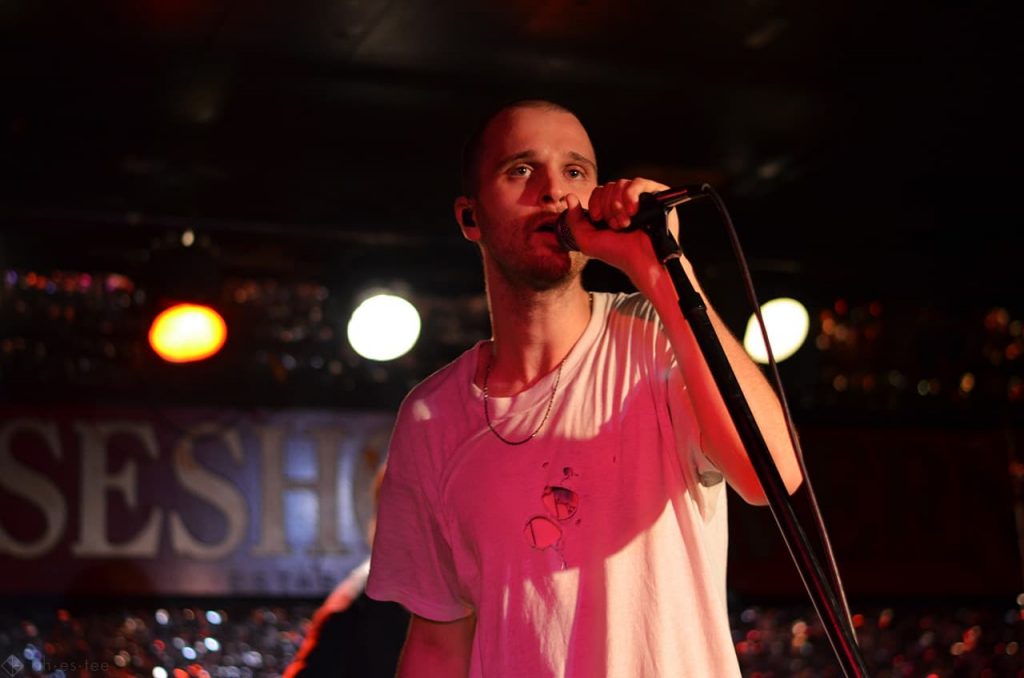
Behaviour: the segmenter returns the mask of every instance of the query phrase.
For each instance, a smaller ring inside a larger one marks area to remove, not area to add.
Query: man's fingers
[[[568,194],[566,197],[566,203],[568,210],[566,222],[571,226],[575,226],[586,220],[583,210],[581,201],[575,194]]]
[[[604,215],[604,211],[601,202],[601,197],[603,194],[601,187],[597,187],[591,195],[588,205],[588,209],[591,216],[595,221],[599,221],[603,219]]]
[[[622,179],[596,187],[590,197],[589,206],[590,215],[593,220],[606,222],[609,227],[617,230],[627,228],[631,222],[631,217],[635,215],[639,208],[639,201],[641,193],[653,193],[663,190],[667,187],[657,182],[641,178]]]

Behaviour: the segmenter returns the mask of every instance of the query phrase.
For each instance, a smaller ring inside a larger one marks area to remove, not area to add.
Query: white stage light
[[[362,357],[377,361],[387,361],[395,359],[407,353],[415,344],[419,336],[421,325],[420,316],[416,309],[409,301],[391,294],[378,294],[367,299],[358,306],[350,318],[347,329],[348,340],[355,351]]]
[[[776,363],[780,362],[793,355],[805,341],[809,328],[809,314],[801,303],[791,298],[776,298],[762,305],[760,310],[767,329],[768,337]],[[748,321],[743,341],[746,352],[758,363],[768,364],[768,355],[756,317],[752,314]]]

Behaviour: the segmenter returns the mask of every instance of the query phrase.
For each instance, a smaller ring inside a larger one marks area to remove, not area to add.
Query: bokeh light
[[[377,361],[387,361],[395,359],[407,353],[415,344],[419,337],[421,325],[419,313],[411,303],[404,298],[391,294],[378,294],[365,300],[355,309],[348,323],[347,332],[348,339],[353,349],[362,357]]]
[[[791,298],[776,298],[762,305],[760,310],[767,329],[768,337],[776,363],[780,362],[793,355],[802,345],[807,337],[809,326],[809,314],[800,302]],[[764,364],[768,363],[768,354],[756,316],[752,315],[747,324],[743,342],[745,350],[755,361]]]
[[[226,323],[218,313],[209,307],[192,304],[178,304],[160,313],[152,323],[149,333],[149,342],[154,351],[164,360],[174,363],[192,362],[208,358],[218,352],[224,345],[227,335]]]

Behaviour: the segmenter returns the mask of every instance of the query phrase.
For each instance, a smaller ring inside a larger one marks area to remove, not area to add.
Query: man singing
[[[400,602],[413,613],[398,676],[625,678],[740,675],[727,617],[725,578],[727,530],[724,480],[748,502],[765,503],[764,493],[686,321],[679,311],[675,288],[643,231],[624,231],[638,207],[638,196],[668,187],[639,177],[598,185],[596,155],[584,127],[573,113],[552,102],[529,100],[508,105],[489,117],[468,142],[463,157],[464,194],[455,200],[455,216],[465,237],[480,246],[493,334],[418,385],[402,403],[391,443],[367,592],[373,598]],[[771,386],[712,310],[712,322],[789,492],[803,480],[779,402]],[[589,257],[623,270],[638,291],[633,294],[587,293],[580,276]],[[581,252],[565,251],[555,233],[556,218],[565,211],[567,224]],[[691,265],[683,258],[684,269],[697,286]],[[610,229],[595,229],[591,221],[605,221]]]

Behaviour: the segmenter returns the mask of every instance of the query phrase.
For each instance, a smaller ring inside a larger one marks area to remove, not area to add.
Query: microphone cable
[[[700,190],[711,197],[721,216],[731,243],[734,255],[738,264],[748,300],[752,307],[761,333],[768,358],[768,362],[777,395],[780,401],[789,434],[808,493],[809,501],[819,539],[822,544],[826,561],[835,591],[843,612],[852,627],[852,619],[845,592],[842,586],[830,541],[822,517],[801,448],[776,362],[769,341],[767,329],[760,308],[748,265],[732,220],[724,203],[711,184],[703,183]]]

